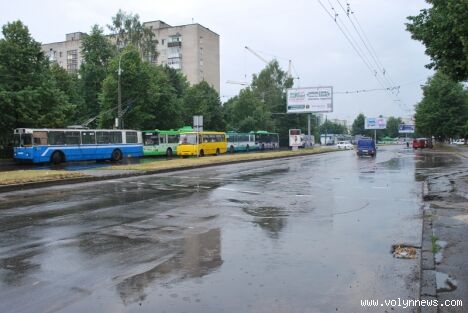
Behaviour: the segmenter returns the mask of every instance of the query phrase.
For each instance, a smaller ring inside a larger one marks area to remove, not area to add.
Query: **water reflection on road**
[[[417,298],[418,290],[418,260],[397,260],[389,253],[391,245],[400,242],[419,244],[420,237],[419,194],[421,186],[414,178],[416,158],[413,151],[397,147],[380,148],[377,158],[357,158],[352,151],[313,156],[239,164],[157,175],[20,192],[0,195],[0,303],[4,312],[298,312],[361,312],[360,299]]]

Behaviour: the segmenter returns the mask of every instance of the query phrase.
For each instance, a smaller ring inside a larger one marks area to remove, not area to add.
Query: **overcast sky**
[[[243,47],[249,46],[268,60],[276,57],[284,70],[288,69],[288,59],[292,59],[296,87],[323,86],[334,86],[334,112],[327,117],[353,120],[360,111],[367,116],[409,116],[422,95],[420,87],[432,73],[423,66],[430,62],[420,42],[412,40],[404,25],[407,16],[416,14],[428,4],[421,0],[335,0],[320,0],[332,15],[331,5],[338,14],[338,21],[352,33],[366,54],[368,53],[339,4],[349,3],[354,14],[351,19],[357,29],[361,26],[385,71],[380,69],[378,74],[384,87],[401,86],[397,97],[384,91],[377,91],[365,93],[342,94],[338,92],[383,88],[372,72],[377,68],[370,57],[371,69],[366,66],[337,26],[317,0],[294,1],[254,0],[221,1],[217,0],[186,1],[182,0],[137,0],[131,1],[119,0],[39,1],[16,0],[0,2],[0,25],[19,19],[26,24],[35,40],[44,43],[65,41],[65,34],[78,31],[89,32],[93,24],[104,26],[111,23],[111,18],[120,9],[140,15],[141,21],[161,20],[173,26],[196,22],[220,34],[221,56],[221,96],[223,101],[237,94],[243,86],[225,83],[229,81],[250,81],[252,74],[257,73],[266,65]]]

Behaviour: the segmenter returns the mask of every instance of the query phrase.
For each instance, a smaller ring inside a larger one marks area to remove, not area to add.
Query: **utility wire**
[[[355,38],[347,34],[344,29],[346,29],[348,33],[350,33],[344,25],[344,23],[340,20],[339,15],[335,10],[329,0],[328,1],[331,7],[332,12],[334,12],[335,16],[333,16],[320,0],[317,0],[318,2],[330,18],[335,21],[335,23],[341,32],[352,47],[358,55],[362,61],[373,75],[382,88],[386,90],[390,98],[392,98],[391,95],[395,96],[390,90],[391,88],[384,85],[388,85],[379,77],[380,71],[376,70],[372,64],[367,56],[364,56],[365,54],[359,44],[351,39],[349,38]],[[399,104],[401,108],[401,100],[398,99]],[[339,24],[342,23],[343,27]]]
[[[326,8],[320,0],[317,0],[324,10],[335,23],[341,32],[357,54],[375,78],[382,88],[386,88],[382,82],[381,82],[380,78],[375,75],[375,71],[366,60],[363,56],[360,51],[349,37],[337,21],[338,13],[337,15],[336,11],[332,8],[335,13],[335,16],[332,16],[331,14]],[[329,1],[330,5],[332,4]]]
[[[395,85],[395,84],[388,76],[385,69],[382,64],[378,59],[376,52],[375,54],[375,49],[370,49],[371,45],[370,42],[367,37],[365,39],[361,32],[364,34],[362,27],[360,32],[358,29],[350,17],[350,13],[356,20],[356,16],[354,15],[354,11],[351,10],[351,7],[349,3],[347,3],[347,8],[346,10],[342,4],[341,4],[340,0],[336,0],[346,15],[349,21],[353,27],[355,31],[361,40],[364,46],[368,52],[370,56],[379,70],[379,72],[389,85]]]

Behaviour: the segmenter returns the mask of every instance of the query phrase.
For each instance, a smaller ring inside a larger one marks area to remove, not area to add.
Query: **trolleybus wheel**
[[[202,150],[204,149],[200,150],[199,155],[201,157],[205,156],[204,155],[204,150]]]
[[[52,154],[51,158],[51,162],[54,164],[59,164],[64,161],[64,158],[62,152],[58,151],[56,151]]]
[[[216,156],[219,156],[220,155],[220,151],[218,147],[216,150]]]
[[[235,150],[233,146],[230,146],[230,153],[233,154],[234,154]]]
[[[111,161],[114,162],[120,161],[122,158],[122,154],[121,150],[117,149],[113,150],[113,151],[111,155]]]
[[[172,158],[173,154],[173,152],[171,148],[168,148],[166,152],[166,157],[168,158]]]

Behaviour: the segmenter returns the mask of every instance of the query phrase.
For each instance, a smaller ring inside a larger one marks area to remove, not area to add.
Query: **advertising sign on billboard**
[[[386,119],[384,118],[366,118],[365,121],[365,129],[386,129]]]
[[[399,133],[414,133],[415,131],[415,125],[407,124],[400,124],[399,127]]]
[[[296,88],[292,88],[287,90],[287,113],[303,113],[326,112],[333,112],[333,87],[329,86],[324,87],[316,87]]]

